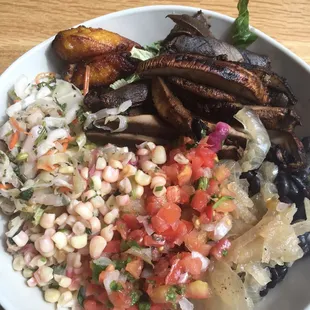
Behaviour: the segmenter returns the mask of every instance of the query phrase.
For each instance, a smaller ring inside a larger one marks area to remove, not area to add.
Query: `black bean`
[[[287,197],[285,195],[284,197],[280,197],[280,201],[288,204],[292,204],[294,202]]]
[[[273,268],[270,268],[271,278],[271,282],[268,283],[267,286],[268,289],[273,288],[284,279],[288,271],[288,267],[286,265],[280,266],[282,265],[277,265]]]
[[[308,190],[306,186],[302,180],[296,176],[294,175],[291,176],[291,177],[294,183],[298,188],[299,190],[303,195],[304,196],[309,198],[310,195]]]
[[[250,180],[254,178],[255,177],[255,173],[253,171],[249,171],[247,172],[243,172],[240,177],[242,179],[247,179],[250,183]]]
[[[268,294],[269,290],[267,287],[265,288],[264,289],[260,291],[260,296],[263,297],[264,297]]]
[[[298,237],[300,241],[299,245],[302,249],[304,253],[304,255],[306,255],[310,254],[310,232],[306,232],[306,233]]]
[[[310,151],[310,136],[306,137],[305,136],[302,140],[303,145],[306,152],[307,153],[309,153]]]
[[[294,182],[290,182],[289,185],[289,191],[287,195],[289,199],[290,198],[294,203],[300,202],[298,201],[303,201],[304,197],[300,192],[297,186]]]
[[[249,193],[250,197],[251,197],[260,192],[260,179],[256,176],[254,177],[250,180],[248,180],[249,182]]]
[[[297,211],[296,212],[294,215],[293,219],[293,223],[303,220],[307,219],[306,218],[306,216],[304,202],[302,199],[302,201],[298,201],[296,204]]]
[[[298,177],[301,181],[306,182],[308,181],[309,172],[308,169],[304,169],[306,170],[300,170],[294,173],[294,175]]]
[[[290,182],[290,181],[286,174],[282,171],[280,173],[279,171],[277,178],[275,179],[275,183],[277,187],[280,197],[284,197],[287,196],[290,190],[290,186],[292,182]]]

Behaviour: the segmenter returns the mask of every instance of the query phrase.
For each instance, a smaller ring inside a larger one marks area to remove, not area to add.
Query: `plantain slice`
[[[83,26],[62,31],[58,33],[52,43],[52,47],[60,58],[70,63],[74,63],[86,60],[95,56],[113,52],[127,51],[129,52],[134,46],[139,47],[141,46],[135,42],[123,37],[118,34],[99,28],[90,28]]]
[[[109,53],[109,54],[98,56],[88,62],[84,63],[80,63],[74,66],[69,66],[70,72],[65,75],[65,79],[75,85],[79,88],[83,88],[85,76],[86,65],[90,66],[90,76],[89,85],[90,87],[99,86],[108,86],[116,80],[122,78],[131,74],[135,71],[137,63],[128,53]]]
[[[137,73],[142,77],[165,76],[176,76],[185,78],[195,82],[218,88],[222,90],[245,98],[262,105],[267,105],[269,101],[268,91],[258,76],[237,64],[208,58],[203,56],[182,54],[175,54],[171,55],[162,55],[140,63],[137,69]]]

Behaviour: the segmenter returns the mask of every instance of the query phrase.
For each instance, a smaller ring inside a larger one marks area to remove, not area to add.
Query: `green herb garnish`
[[[97,264],[94,262],[92,262],[92,280],[97,283],[98,283],[99,279],[99,277],[100,273],[106,269],[107,267],[108,266],[104,265],[105,266]]]
[[[209,181],[208,178],[204,177],[201,177],[200,179],[199,177],[197,189],[200,190],[206,190],[208,186]]]
[[[51,268],[53,268],[53,273],[59,275],[64,275],[66,270],[66,264],[62,264],[60,265],[55,265]]]
[[[222,256],[226,257],[228,255],[228,251],[227,250],[223,250],[222,252]]]
[[[54,98],[54,99],[56,103],[60,108],[63,113],[65,111],[67,107],[67,103],[62,103],[64,104],[58,103],[60,102],[56,99],[58,98]]]
[[[129,257],[126,259],[121,260],[123,259],[121,259],[113,261],[113,262],[115,269],[120,270],[124,269],[127,265],[127,264],[133,260],[131,259],[133,258]]]
[[[191,144],[192,143],[187,143],[185,146],[187,151],[188,150],[189,150],[198,146],[198,142],[193,143]]]
[[[249,15],[248,6],[249,0],[239,0],[238,5],[237,7],[239,12],[239,16],[236,19],[233,25],[233,34],[232,39],[233,43],[236,47],[245,48],[249,46],[251,44],[257,39],[257,35],[249,30]]]
[[[37,226],[38,225],[43,214],[45,210],[39,207],[40,208],[37,208],[33,216],[33,220],[32,221],[33,225]]]
[[[113,291],[119,291],[123,290],[123,286],[118,282],[117,283],[114,279],[110,284],[110,289]]]
[[[221,205],[219,204],[221,204],[226,201],[231,200],[235,199],[234,198],[230,196],[225,196],[221,197],[213,206],[213,209],[215,209]]]
[[[151,304],[148,302],[143,302],[145,301],[141,302],[140,302],[138,306],[138,309],[141,310],[150,310],[151,308]]]
[[[52,78],[51,78],[49,82],[42,82],[36,85],[37,89],[38,90],[39,90],[44,87],[46,86],[47,87],[52,91],[55,90],[56,86],[56,78],[54,77]],[[54,85],[51,85],[52,84]]]
[[[35,145],[37,145],[41,143],[41,142],[47,138],[47,130],[45,126],[44,125],[40,131],[39,130],[39,135],[35,141]]]
[[[131,304],[132,306],[136,304],[139,300],[142,294],[142,292],[140,291],[132,291],[130,294],[131,300]]]
[[[121,243],[120,248],[123,253],[125,251],[132,247],[134,247],[141,248],[138,243],[134,240],[127,240],[129,241],[122,240]]]
[[[80,124],[84,124],[84,121],[85,123],[86,118],[84,114],[84,111],[81,107],[76,113],[76,117],[77,119]]]
[[[157,186],[159,187],[155,187],[155,192],[161,192],[159,191],[163,190],[164,187],[162,186]]]
[[[18,198],[26,201],[30,200],[30,199],[32,196],[34,192],[34,189],[32,188],[30,188],[24,191],[21,191],[18,197]]]
[[[86,292],[85,287],[81,286],[78,292],[77,299],[79,304],[83,307],[84,302],[85,298],[85,294]]]
[[[166,294],[165,298],[167,302],[172,302],[173,304],[176,300],[176,288],[173,286],[169,287],[169,288]]]
[[[92,234],[92,230],[90,228],[86,228],[85,231],[87,235],[91,235]]]
[[[176,290],[176,293],[179,295],[183,295],[185,294],[185,290],[186,290],[184,285],[178,285],[174,286]]]

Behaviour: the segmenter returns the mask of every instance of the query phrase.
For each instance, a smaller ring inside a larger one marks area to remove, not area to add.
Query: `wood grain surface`
[[[65,0],[42,1],[38,0],[0,0],[0,74],[16,59],[28,50],[61,30],[65,29],[92,18],[119,10],[147,5],[161,5],[165,4],[188,5],[216,11],[235,17],[237,13],[237,0],[221,0],[191,1],[173,0],[169,1],[157,0],[153,1],[123,0]],[[250,6],[251,24],[282,43],[310,64],[310,0],[251,0]]]

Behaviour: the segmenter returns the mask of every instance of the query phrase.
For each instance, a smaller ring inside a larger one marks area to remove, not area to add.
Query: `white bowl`
[[[172,28],[173,24],[170,20],[165,18],[166,15],[173,13],[179,14],[183,13],[192,14],[196,12],[198,8],[168,5],[166,6],[150,6],[126,10],[106,15],[83,23],[85,26],[101,27],[118,33],[142,44],[147,44],[164,38]],[[310,124],[307,120],[310,105],[309,101],[310,95],[308,88],[310,84],[310,68],[306,63],[280,44],[260,31],[254,30],[260,38],[251,46],[251,50],[267,55],[271,58],[274,71],[287,78],[299,101],[297,109],[303,120],[304,126],[298,129],[299,134],[303,135],[310,134]],[[7,310],[45,310],[54,309],[54,307],[44,302],[39,289],[28,288],[23,277],[18,272],[14,272],[11,265],[12,257],[5,252],[4,238],[2,238],[0,260],[0,304]],[[308,288],[310,283],[310,270],[309,266],[310,258],[298,262],[289,270],[289,274],[283,283],[270,292],[266,299],[258,305],[257,309],[266,310],[304,310],[310,305],[310,297]],[[0,116],[4,118],[7,99],[7,92],[21,74],[25,74],[30,78],[34,78],[38,72],[51,71],[60,72],[60,63],[51,49],[51,42],[54,38],[50,38],[25,54],[13,63],[0,77]],[[209,19],[215,37],[223,39],[229,35],[233,19],[221,14],[204,10]],[[0,235],[4,236],[6,220],[3,216],[0,220]]]

